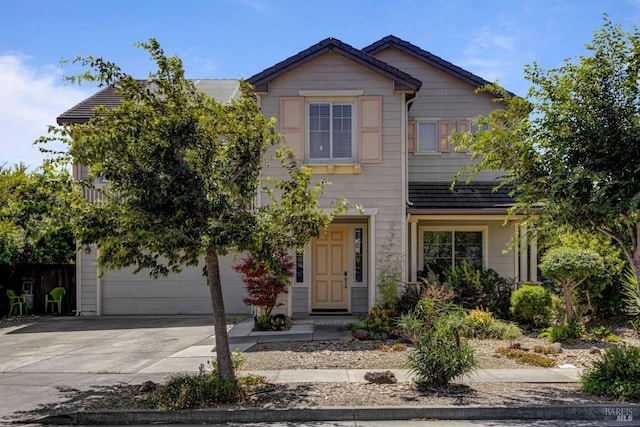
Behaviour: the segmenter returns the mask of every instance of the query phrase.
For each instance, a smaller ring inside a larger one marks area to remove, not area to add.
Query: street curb
[[[151,410],[139,410],[121,411],[117,410],[95,411],[81,411],[45,417],[36,421],[43,424],[87,425],[166,424],[184,424],[272,422],[341,421],[366,421],[423,419],[436,420],[556,420],[622,422],[626,426],[640,426],[640,404],[606,404],[604,405],[562,405],[540,406],[497,406],[493,407],[469,406],[402,407],[398,406],[378,407],[328,407],[265,409],[260,408],[181,410],[173,411]]]

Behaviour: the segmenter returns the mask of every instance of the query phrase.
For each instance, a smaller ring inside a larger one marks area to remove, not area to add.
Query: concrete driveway
[[[138,384],[148,380],[161,381],[171,372],[196,371],[201,363],[211,360],[214,355],[214,331],[211,315],[202,316],[140,317],[54,317],[42,319],[34,323],[0,328],[0,419],[16,421],[20,415],[66,399],[65,390],[88,390],[97,386],[124,383]]]

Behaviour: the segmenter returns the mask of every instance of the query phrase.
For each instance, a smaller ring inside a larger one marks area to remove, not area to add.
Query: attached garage
[[[101,315],[145,315],[160,314],[167,315],[190,314],[212,314],[210,294],[206,283],[206,279],[202,274],[202,266],[185,268],[180,274],[172,274],[166,277],[152,279],[144,271],[133,275],[133,268],[109,271],[105,273],[101,281],[96,280],[96,287],[100,287],[100,292],[96,292],[96,296],[101,294]],[[221,276],[226,313],[230,315],[247,315],[251,313],[251,308],[243,303],[246,293],[244,286],[237,274],[231,269],[231,265],[235,262],[232,255],[220,258]]]

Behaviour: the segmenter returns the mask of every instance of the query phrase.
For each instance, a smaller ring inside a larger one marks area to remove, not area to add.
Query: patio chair
[[[26,296],[17,296],[13,290],[6,290],[7,295],[9,300],[10,308],[9,313],[10,315],[17,314],[22,315],[24,310],[24,314],[27,314],[27,301]]]
[[[60,315],[62,311],[62,297],[66,294],[66,290],[62,287],[57,287],[52,289],[50,293],[45,296],[45,313],[49,310],[49,306],[54,312],[57,305],[57,311]]]

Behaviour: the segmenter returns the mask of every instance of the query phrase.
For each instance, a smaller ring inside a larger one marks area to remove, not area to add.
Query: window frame
[[[455,266],[455,232],[482,232],[482,266],[486,269],[489,264],[489,242],[488,235],[489,227],[486,225],[470,225],[468,226],[422,226],[418,227],[418,255],[419,253],[418,266],[420,271],[424,270],[425,266],[424,241],[424,231],[448,231],[452,232],[452,253],[451,266]]]
[[[353,99],[325,98],[327,99],[305,99],[305,109],[306,133],[305,137],[306,143],[305,151],[306,162],[310,164],[355,164],[357,157],[357,125],[356,121],[357,113],[357,100]],[[311,147],[311,105],[321,105],[323,104],[329,104],[329,137],[330,139],[329,143],[330,151],[329,157],[321,158],[313,158]],[[334,106],[339,106],[342,105],[347,105],[351,107],[351,124],[350,135],[351,139],[350,143],[351,157],[334,157],[334,130],[333,126],[334,116]]]
[[[417,118],[415,120],[415,152],[419,154],[440,154],[438,136],[439,138],[439,131],[438,127],[439,119]],[[435,146],[433,150],[421,150],[420,143],[420,124],[433,124],[434,128],[435,135],[434,136]]]

